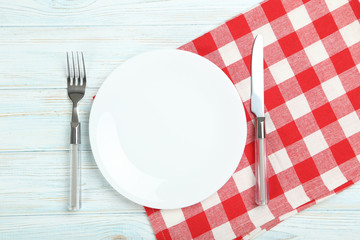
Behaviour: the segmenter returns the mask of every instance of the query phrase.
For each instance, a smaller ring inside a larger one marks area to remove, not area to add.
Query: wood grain
[[[25,239],[29,240],[48,239],[61,240],[68,239],[87,240],[91,239],[112,240],[116,240],[151,239],[155,239],[153,232],[145,213],[137,214],[138,213],[120,214],[81,214],[66,213],[59,215],[39,215],[9,216],[0,218],[0,239]]]
[[[1,162],[0,191],[1,197],[0,216],[20,215],[31,214],[60,214],[67,212],[69,188],[69,172],[70,164],[68,151],[54,152],[32,152],[10,152],[1,154]],[[83,200],[81,213],[96,213],[100,212],[107,213],[138,212],[144,212],[144,208],[128,200],[123,197],[110,187],[101,174],[97,167],[90,151],[82,151],[82,196]],[[21,202],[26,204],[18,204]]]
[[[180,24],[192,25],[197,24],[207,24],[209,21],[218,23],[228,18],[245,11],[258,2],[260,0],[226,0],[225,2],[221,0],[198,0],[194,1],[188,0],[124,0],[120,1],[102,0],[79,0],[75,1],[65,0],[55,0],[51,1],[43,0],[30,0],[26,1],[16,0],[11,1],[1,1],[0,4],[1,11],[0,26],[90,26],[118,25],[125,26],[134,26],[169,25],[174,26]]]
[[[0,138],[0,151],[36,151],[67,150],[69,147],[69,137],[71,103],[67,96],[66,89],[28,89],[26,90],[0,90],[0,100],[2,104],[0,107],[0,126],[2,126],[1,132],[2,138]],[[80,117],[82,128],[82,150],[90,150],[88,135],[88,118],[93,95],[97,92],[91,89],[87,89],[86,95],[79,105],[80,111]]]
[[[107,76],[118,66],[126,60],[142,52],[158,49],[173,49],[189,41],[217,25],[213,25],[197,26],[193,25],[159,26],[150,26],[146,27],[134,26],[102,26],[68,27],[64,28],[56,27],[17,27],[1,28],[2,32],[2,37],[0,40],[0,62],[2,66],[0,69],[0,75],[2,78],[0,82],[0,89],[58,88],[65,88],[65,53],[72,50],[83,51],[85,55],[86,64],[88,75],[88,87],[98,88]]]
[[[98,169],[92,156],[88,139],[88,118],[93,96],[104,80],[117,66],[136,54],[151,50],[177,47],[208,31],[256,4],[261,0],[124,0],[120,1],[102,0],[30,0],[26,1],[16,0],[10,1],[0,0],[0,194],[0,239],[154,239],[154,235],[143,208],[119,195],[104,179]],[[263,235],[259,239],[343,239],[353,239],[360,235],[360,184],[356,184],[348,190],[321,203],[285,221]],[[82,182],[83,205],[81,211],[77,213],[67,212],[69,169],[68,146],[71,103],[67,98],[65,87],[65,52],[70,50],[84,51],[86,59],[88,76],[88,87],[85,98],[80,104],[83,143],[81,147],[83,159]]]

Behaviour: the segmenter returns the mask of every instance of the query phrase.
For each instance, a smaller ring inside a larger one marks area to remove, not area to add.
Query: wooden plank
[[[160,49],[172,49],[176,48],[216,26],[211,25],[201,26],[192,25],[188,26],[182,25],[174,26],[150,26],[146,27],[140,26],[136,27],[132,26],[118,26],[112,27],[106,26],[68,27],[64,28],[56,27],[16,27],[2,28],[2,37],[0,40],[0,74],[1,78],[0,85],[0,89],[29,88],[66,88],[65,74],[66,76],[65,53],[70,50],[84,51],[88,78],[88,87],[94,87],[98,88],[107,76],[118,66],[131,57],[143,52]]]
[[[1,239],[48,239],[50,235],[52,239],[111,239],[115,240],[124,239],[155,239],[151,227],[145,214],[89,214],[68,213],[57,215],[29,215],[13,217],[14,216],[4,216],[0,217],[0,234]],[[289,219],[257,238],[258,240],[301,239],[333,240],[342,239],[355,239],[360,233],[360,211],[348,212],[337,211],[333,212],[316,213],[307,211]]]
[[[0,238],[3,240],[12,239],[27,240],[50,239],[56,240],[73,239],[79,240],[100,239],[118,240],[151,239],[155,239],[153,232],[145,213],[137,214],[89,214],[67,213],[59,215],[35,215],[0,217]]]
[[[69,187],[69,157],[68,152],[19,152],[1,153],[0,172],[0,197],[1,201],[0,208],[0,216],[36,214],[54,214],[67,212]],[[92,156],[91,152],[82,151],[82,208],[81,213],[130,212],[144,212],[144,208],[126,199],[116,192],[105,180],[98,169]]]
[[[35,214],[61,214],[67,212],[67,208],[69,188],[69,156],[67,151],[59,151],[57,152],[2,152],[0,166],[0,197],[1,201],[0,208],[0,216],[24,215]],[[106,181],[101,174],[96,165],[91,152],[87,151],[82,151],[82,190],[83,204],[81,213],[113,213],[136,212],[144,212],[144,208],[126,199],[116,192]],[[327,211],[347,211],[360,210],[360,198],[357,196],[360,190],[360,184],[357,184],[350,189],[339,195],[332,197],[331,200],[326,200],[310,210],[317,213]]]
[[[0,23],[10,27],[2,27],[2,37],[0,41],[0,62],[2,66],[0,70],[1,81],[0,88],[39,88],[44,87],[63,88],[65,69],[64,53],[69,50],[81,50],[85,52],[89,79],[89,87],[98,87],[113,69],[129,58],[139,53],[151,50],[167,48],[175,48],[210,30],[252,5],[258,2],[258,0],[238,1],[232,0],[223,5],[219,0],[209,2],[203,0],[195,2],[191,1],[125,1],[97,1],[91,4],[85,1],[66,2],[62,5],[60,0],[55,2],[39,1],[0,1],[1,12]],[[176,18],[176,13],[181,13],[181,9],[197,15],[201,12],[209,10],[211,14],[206,14],[204,18],[185,15],[185,19],[191,23]],[[140,21],[141,25],[125,20],[120,20],[123,15]],[[105,9],[116,12],[117,14],[100,13]],[[104,16],[108,21],[100,20],[95,16]],[[150,22],[157,17],[162,19],[158,22]],[[220,14],[223,8],[226,9],[224,15]],[[70,11],[72,4],[78,6]],[[138,16],[130,15],[133,10]],[[168,19],[163,17],[160,13],[166,14]],[[144,13],[148,13],[152,16],[147,17]],[[238,9],[234,4],[243,7]],[[198,19],[199,23],[193,22]]]
[[[226,2],[219,0],[199,0],[195,1],[173,0],[168,1],[164,0],[160,1],[155,0],[147,1],[135,0],[137,1],[127,0],[118,1],[104,0],[100,1],[92,0],[62,1],[30,0],[26,1],[16,0],[11,1],[1,0],[0,5],[1,12],[0,19],[0,26],[54,26],[91,25],[130,25],[134,26],[169,25],[186,24],[190,25],[197,24],[205,24],[210,21],[219,23],[225,19],[245,11],[261,0],[226,0]]]
[[[69,150],[70,118],[71,120],[71,103],[68,97],[65,89],[30,89],[28,90],[0,90],[0,102],[2,103],[0,107],[0,124],[1,128],[0,151],[34,151]],[[88,118],[93,96],[97,91],[93,89],[88,89],[84,98],[79,105],[80,111],[80,118],[82,126],[82,150],[90,150],[88,134]]]

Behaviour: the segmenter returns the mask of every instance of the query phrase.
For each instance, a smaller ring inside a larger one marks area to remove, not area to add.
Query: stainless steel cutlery
[[[79,114],[78,109],[78,104],[80,100],[84,97],[86,85],[86,76],[84,58],[83,53],[76,52],[75,57],[73,52],[67,54],[67,87],[68,95],[71,100],[73,104],[72,113],[71,125],[70,146],[70,160],[71,158],[70,167],[70,204],[69,209],[73,211],[79,210],[81,206],[81,163],[79,145],[81,143],[80,128]]]
[[[255,200],[258,205],[266,205],[269,200],[268,177],[267,170],[266,149],[265,126],[264,103],[264,79],[263,38],[259,34],[255,39],[252,51],[251,68],[251,111],[256,115],[255,122],[255,166],[256,188],[256,198]],[[70,142],[70,193],[69,210],[76,211],[81,208],[81,163],[79,147],[81,142],[80,133],[80,125],[78,109],[78,104],[85,94],[86,84],[86,75],[84,58],[83,53],[67,53],[67,87],[68,95],[73,104],[72,112]]]
[[[251,73],[252,77],[251,86],[251,111],[256,115],[255,122],[255,166],[256,188],[256,198],[255,200],[258,205],[266,205],[269,201],[268,178],[267,170],[266,151],[265,126],[264,103],[264,80],[263,45],[263,39],[261,35],[258,35],[255,40],[253,47],[251,65]]]

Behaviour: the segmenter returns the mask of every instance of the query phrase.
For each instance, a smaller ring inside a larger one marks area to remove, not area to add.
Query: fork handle
[[[72,211],[76,211],[80,209],[81,207],[81,173],[80,169],[81,163],[79,147],[79,144],[70,144],[70,204],[69,209]]]
[[[80,122],[71,122],[70,155],[70,186],[69,207],[70,211],[78,211],[81,207],[81,162],[79,146],[81,142],[80,133]],[[77,109],[75,106],[73,109],[73,117],[77,118]]]

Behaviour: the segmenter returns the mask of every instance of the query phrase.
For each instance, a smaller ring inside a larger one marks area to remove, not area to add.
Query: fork
[[[71,125],[70,148],[70,195],[69,200],[70,198],[69,210],[74,211],[78,211],[81,207],[81,164],[79,144],[81,143],[80,129],[80,125],[78,113],[78,103],[83,97],[85,93],[86,83],[86,76],[84,58],[82,51],[81,54],[81,58],[79,58],[79,54],[80,53],[76,52],[76,58],[74,58],[74,54],[75,53],[71,52],[71,58],[67,52],[67,87],[68,95],[71,100],[73,104]]]

